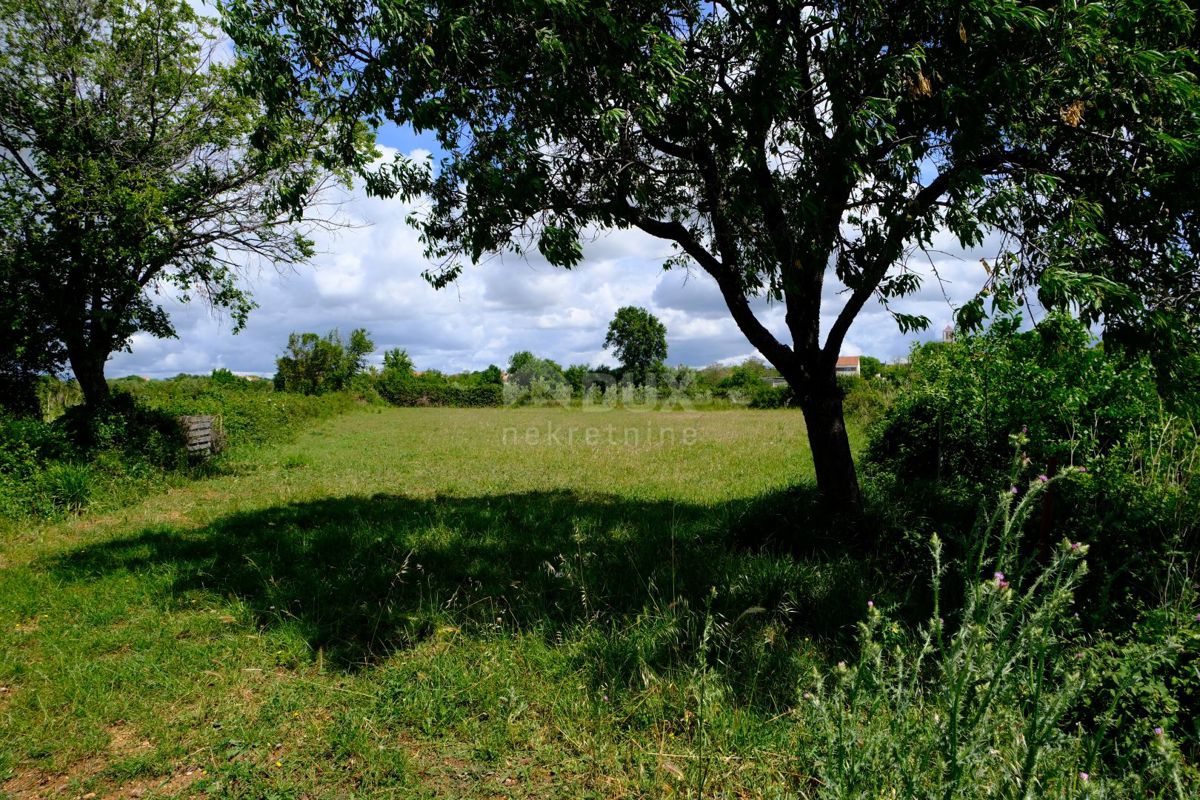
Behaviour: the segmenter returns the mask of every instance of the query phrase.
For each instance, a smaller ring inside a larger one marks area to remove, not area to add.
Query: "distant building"
[[[861,374],[860,356],[840,356],[837,361],[836,366],[836,375],[858,376],[862,375]]]
[[[950,343],[955,342],[955,330],[953,325],[948,324],[943,330],[943,342]]]

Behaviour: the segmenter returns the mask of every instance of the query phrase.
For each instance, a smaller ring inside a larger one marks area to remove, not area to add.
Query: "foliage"
[[[435,0],[404,4],[326,0],[299,5],[283,0],[234,0],[225,7],[225,28],[252,63],[256,91],[279,114],[342,120],[347,132],[330,149],[365,175],[372,192],[429,202],[415,220],[437,268],[428,277],[440,287],[489,252],[538,250],[552,264],[570,268],[582,259],[581,235],[597,228],[636,228],[677,248],[671,263],[697,266],[712,276],[738,328],[787,380],[807,415],[821,490],[842,506],[858,508],[859,492],[835,380],[835,359],[854,320],[868,301],[879,297],[904,331],[927,326],[928,319],[891,310],[890,301],[916,292],[922,283],[907,261],[927,255],[938,232],[948,231],[965,247],[978,245],[989,230],[1005,231],[1023,256],[1020,267],[1055,305],[1077,303],[1138,330],[1181,330],[1196,320],[1196,196],[1187,182],[1200,145],[1193,11],[1176,0],[1117,0],[1112,4],[979,2],[783,3],[629,3],[618,6],[586,0],[448,4]],[[351,146],[363,120],[408,125],[438,137],[439,163],[403,157],[381,163]],[[764,295],[784,303],[788,342],[772,333],[750,301]],[[823,285],[830,266],[847,290],[822,340]],[[1139,300],[1158,315],[1132,312]]]
[[[365,329],[353,330],[348,342],[344,342],[336,328],[323,337],[314,333],[290,334],[285,354],[277,359],[274,383],[278,391],[314,395],[341,391],[347,388],[353,378],[364,370],[365,356],[373,351],[374,345]],[[404,351],[393,351],[393,355]]]
[[[286,437],[299,428],[345,411],[354,405],[356,397],[347,392],[312,396],[276,391],[269,380],[234,377],[233,381],[197,376],[182,375],[172,379],[159,381],[114,381],[114,388],[131,396],[141,406],[174,419],[183,415],[203,414],[220,416],[231,447],[259,444]]]
[[[309,258],[313,248],[298,221],[324,178],[306,145],[314,126],[275,119],[237,90],[244,64],[217,60],[215,27],[180,0],[83,0],[79,2],[4,0],[0,7],[0,273],[5,295],[0,325],[19,325],[21,336],[5,344],[56,364],[66,355],[89,403],[102,401],[109,392],[103,373],[105,361],[140,331],[162,339],[176,333],[157,296],[168,294],[185,301],[194,297],[231,312],[239,328],[253,304],[235,276],[246,258],[278,264]],[[266,128],[276,134],[267,146]]]
[[[113,381],[114,393],[106,403],[72,406],[50,423],[27,417],[0,416],[0,517],[15,518],[30,516],[54,517],[79,510],[93,500],[118,504],[174,476],[186,476],[201,468],[188,462],[177,420],[181,415],[204,414],[219,416],[230,444],[238,448],[286,437],[304,424],[347,410],[354,400],[346,393],[316,397],[274,392],[269,381],[240,378],[227,371],[217,371],[213,377],[183,376],[161,382],[130,378]]]
[[[844,403],[847,419],[867,429],[873,428],[885,419],[898,394],[894,379],[883,373],[875,373],[868,378],[866,369],[862,376],[839,376],[839,383],[844,393]]]
[[[450,382],[442,375],[426,373],[403,380],[380,380],[379,391],[383,398],[394,405],[403,406],[440,406],[473,407],[500,406],[504,399],[503,385],[496,383],[481,383],[473,385],[457,385]]]
[[[47,321],[31,308],[27,298],[22,297],[16,263],[21,254],[12,238],[0,233],[0,409],[17,414],[29,414],[38,411],[41,388],[40,377],[45,374],[57,374],[65,361],[65,352],[60,342],[55,339]]]
[[[585,390],[588,376],[591,371],[587,364],[571,364],[563,372],[565,380],[570,387],[572,394],[577,396],[581,396]]]
[[[520,351],[512,355],[508,366],[509,384],[522,387],[530,387],[539,381],[557,386],[568,382],[560,365],[551,359],[542,359],[527,351]]]
[[[1088,545],[1063,539],[1040,565],[1021,557],[1020,533],[1058,477],[1032,481],[1019,498],[1005,489],[984,525],[977,549],[964,568],[963,606],[951,617],[936,601],[930,618],[913,636],[872,602],[860,627],[861,651],[854,666],[841,665],[829,675],[817,673],[797,712],[798,722],[814,732],[814,776],[821,787],[818,797],[840,798],[886,796],[966,798],[989,796],[1182,796],[1186,763],[1158,719],[1128,715],[1130,694],[1151,685],[1145,680],[1118,681],[1102,695],[1097,673],[1079,664],[1090,659],[1117,673],[1146,669],[1147,648],[1115,653],[1089,648],[1071,614],[1074,592],[1084,574]],[[945,573],[938,539],[934,537],[933,596],[938,598]],[[1123,738],[1123,747],[1113,747],[1113,735]],[[1180,696],[1164,687],[1164,699]]]
[[[953,344],[936,343],[913,351],[909,386],[900,392],[869,444],[865,460],[896,526],[911,539],[932,529],[954,532],[948,543],[968,549],[970,524],[981,489],[1005,480],[1015,435],[1027,470],[1049,474],[1065,466],[1086,467],[1050,492],[1038,520],[1037,547],[1045,549],[1052,537],[1086,538],[1094,544],[1094,572],[1084,587],[1091,596],[1104,599],[1091,607],[1099,622],[1161,598],[1167,565],[1192,546],[1200,511],[1200,488],[1194,480],[1200,444],[1194,422],[1167,414],[1157,395],[1154,370],[1148,362],[1112,355],[1094,342],[1084,326],[1063,315],[1050,315],[1032,331],[1019,332],[1015,321],[998,321],[984,335],[963,337]]]
[[[606,348],[612,348],[622,365],[621,378],[636,385],[658,384],[665,372],[663,364],[667,356],[666,328],[659,319],[643,308],[626,306],[618,309],[609,325],[604,344]]]
[[[449,406],[472,407],[497,406],[503,403],[504,384],[502,373],[498,367],[491,365],[484,370],[452,379],[435,370],[416,372],[407,351],[396,349],[384,354],[384,368],[375,379],[375,386],[382,398],[394,405],[405,406]]]
[[[405,349],[390,349],[384,353],[384,371],[390,370],[395,372],[401,376],[408,376],[412,374],[414,370],[413,362]]]

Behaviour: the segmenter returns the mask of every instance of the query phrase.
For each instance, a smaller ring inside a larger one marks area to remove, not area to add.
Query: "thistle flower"
[[[1045,474],[1038,474],[1037,480],[1044,483],[1049,481],[1049,477]]]
[[[1085,772],[1080,772],[1079,775],[1081,782],[1088,782],[1090,777],[1089,773]]]

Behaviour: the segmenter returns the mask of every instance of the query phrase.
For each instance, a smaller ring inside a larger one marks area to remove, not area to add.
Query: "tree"
[[[564,378],[570,386],[573,394],[578,395],[582,395],[586,387],[587,378],[591,370],[586,364],[571,364],[564,371]]]
[[[277,390],[313,395],[342,390],[348,386],[351,379],[362,371],[366,355],[375,348],[365,329],[355,329],[348,340],[345,344],[336,328],[323,337],[314,333],[290,334],[285,354],[277,359],[277,370],[274,381]],[[385,372],[395,368],[397,360],[394,355],[398,353],[407,358],[403,351],[390,351],[385,357]],[[408,368],[411,375],[411,361]],[[393,363],[388,362],[391,355]]]
[[[389,350],[384,353],[384,370],[396,373],[401,376],[409,377],[413,375],[414,369],[414,365],[412,360],[406,350],[396,348]]]
[[[504,381],[502,372],[499,367],[493,364],[489,364],[487,368],[475,374],[474,377],[477,384],[484,385],[503,385]]]
[[[996,229],[1010,234],[1028,276],[1058,305],[1094,296],[1098,307],[1118,310],[1164,286],[1146,266],[1161,263],[1172,279],[1194,276],[1195,193],[1181,190],[1200,141],[1191,10],[1175,0],[1113,0],[1107,3],[917,0],[862,3],[739,0],[605,3],[593,0],[381,4],[348,0],[231,0],[225,26],[255,66],[258,91],[278,113],[340,116],[347,126],[341,157],[360,168],[368,163],[348,145],[358,120],[389,121],[435,134],[444,153],[437,168],[405,158],[366,172],[373,192],[430,199],[419,224],[437,268],[428,277],[440,286],[487,253],[536,247],[552,263],[569,268],[582,258],[580,236],[599,228],[636,228],[675,245],[678,263],[710,273],[742,333],[789,383],[805,415],[818,485],[824,496],[853,513],[862,504],[834,368],[849,327],[872,297],[888,305],[921,286],[909,258],[924,258],[937,232],[947,230],[968,248]],[[749,300],[763,295],[785,307],[786,339],[780,339],[756,314]],[[1129,271],[1121,253],[1144,233],[1154,240]],[[1175,325],[1200,303],[1200,293],[1169,293],[1177,302]],[[833,306],[822,301],[826,281],[836,278],[845,288]],[[903,331],[928,325],[929,320],[892,311]]]
[[[508,370],[510,384],[522,387],[531,387],[535,381],[541,381],[548,385],[557,385],[567,383],[561,365],[550,359],[542,359],[536,356],[529,351],[519,351],[511,356]]]
[[[610,323],[605,341],[605,347],[612,347],[622,364],[622,380],[626,379],[637,385],[656,382],[661,375],[663,363],[667,356],[666,328],[654,315],[642,308],[627,306],[619,309]]]
[[[304,142],[318,127],[306,122],[298,126],[264,115],[262,106],[237,93],[242,63],[216,64],[214,28],[179,0],[0,0],[0,247],[10,257],[9,275],[26,316],[45,329],[39,336],[48,349],[62,346],[89,405],[108,398],[104,362],[138,331],[169,338],[175,330],[156,296],[198,297],[231,312],[239,327],[254,304],[235,280],[238,267],[246,257],[277,264],[309,258],[313,250],[300,225],[302,208],[324,181]],[[251,146],[271,129],[274,143],[259,150]]]

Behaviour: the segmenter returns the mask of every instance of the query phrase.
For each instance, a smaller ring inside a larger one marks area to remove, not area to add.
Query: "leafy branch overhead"
[[[1008,234],[1019,258],[1003,281],[1018,290],[1069,271],[1092,277],[1086,311],[1116,330],[1145,330],[1151,323],[1194,332],[1196,316],[1195,199],[1186,182],[1198,149],[1193,10],[1178,0],[1118,0],[1102,3],[946,2],[691,2],[671,3],[517,0],[493,3],[232,0],[226,8],[226,28],[255,67],[256,90],[278,112],[341,118],[344,128],[329,150],[366,173],[377,194],[428,197],[428,210],[418,221],[440,285],[489,252],[537,248],[553,263],[569,268],[581,260],[580,234],[598,228],[636,228],[674,244],[682,261],[712,275],[741,331],[793,386],[809,421],[820,483],[849,490],[852,476],[833,368],[846,335],[866,302],[909,296],[921,286],[908,260],[933,248],[935,233],[948,230],[964,247],[978,246],[992,230]],[[436,134],[443,154],[435,166],[404,158],[378,168],[353,145],[361,122],[377,126],[386,120]],[[754,312],[749,300],[764,295],[785,305],[786,336],[776,336]],[[848,288],[831,307],[821,302],[830,273]],[[1043,299],[1057,305],[1077,303],[1078,294],[1049,291]],[[920,327],[923,318],[897,316],[903,327]],[[1046,284],[1069,289],[1082,283],[1063,279]]]

